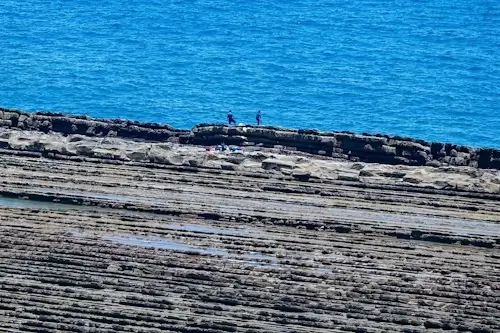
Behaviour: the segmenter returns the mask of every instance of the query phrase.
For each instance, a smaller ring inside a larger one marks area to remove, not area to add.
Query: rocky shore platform
[[[390,136],[244,126],[232,128],[215,124],[200,124],[188,132],[165,125],[0,109],[0,332],[174,332],[197,333],[234,332],[458,332],[491,333],[500,331],[500,190],[499,151],[494,149],[468,147]],[[207,151],[206,146],[223,142],[243,147],[239,152]]]

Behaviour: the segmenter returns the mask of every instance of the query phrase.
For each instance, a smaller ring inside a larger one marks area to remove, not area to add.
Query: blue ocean
[[[223,0],[128,0],[36,0],[32,1],[4,0],[0,4],[0,105],[32,111],[49,110],[113,118],[117,117],[166,123],[186,129],[200,122],[225,122],[226,111],[232,109],[237,122],[254,123],[256,110],[262,110],[264,124],[279,126],[407,135],[419,138],[480,146],[500,147],[500,0],[319,0],[313,1]]]

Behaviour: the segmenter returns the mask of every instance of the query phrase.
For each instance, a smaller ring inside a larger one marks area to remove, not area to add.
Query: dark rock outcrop
[[[440,166],[445,165],[500,169],[500,150],[489,148],[476,148],[451,144],[418,140],[406,137],[375,134],[357,134],[349,132],[326,132],[314,130],[300,130],[275,127],[258,127],[252,126],[232,127],[216,124],[201,124],[194,127],[188,141],[193,144],[204,145],[210,145],[222,143],[238,145],[258,145],[271,148],[278,146],[308,153],[365,162],[397,165],[432,166]]]
[[[429,142],[401,136],[345,132],[330,132],[311,129],[289,129],[277,127],[247,126],[230,127],[220,124],[199,124],[190,131],[177,129],[165,124],[141,122],[119,119],[99,119],[86,116],[68,115],[60,113],[46,112],[29,113],[12,109],[0,108],[0,127],[5,127],[41,131],[46,133],[51,131],[66,134],[76,134],[94,137],[116,137],[157,141],[172,141],[185,144],[206,145],[214,145],[223,142],[230,145],[251,146],[260,146],[270,148],[283,148],[312,154],[363,162],[398,165],[429,166],[466,166],[487,169],[500,169],[500,149],[470,147],[438,142]]]
[[[41,131],[46,133],[50,131],[66,134],[77,134],[102,137],[107,136],[115,136],[125,138],[141,139],[155,141],[179,140],[181,136],[186,136],[190,131],[176,129],[166,124],[149,123],[119,119],[97,119],[85,116],[68,115],[60,113],[46,112],[41,112],[29,113],[17,110],[0,108],[0,126],[5,127],[18,128],[24,130],[32,130]]]

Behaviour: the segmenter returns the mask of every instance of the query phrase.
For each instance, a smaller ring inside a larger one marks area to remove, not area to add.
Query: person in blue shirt
[[[256,116],[257,124],[258,125],[260,125],[262,120],[261,110],[259,110]]]
[[[236,122],[233,115],[231,110],[229,110],[227,116],[227,120],[229,125],[233,124],[236,125]]]

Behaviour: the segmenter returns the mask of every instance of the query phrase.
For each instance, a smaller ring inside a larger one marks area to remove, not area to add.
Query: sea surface
[[[420,138],[480,146],[500,147],[500,0],[294,0],[285,1],[255,0],[167,0],[71,0],[2,0],[0,6],[0,105],[27,110],[52,110],[102,117],[120,118],[169,123],[177,127],[188,128],[199,122],[224,122],[227,110],[232,109],[237,122],[254,123],[256,110],[262,109],[264,124],[280,126],[408,135]]]

